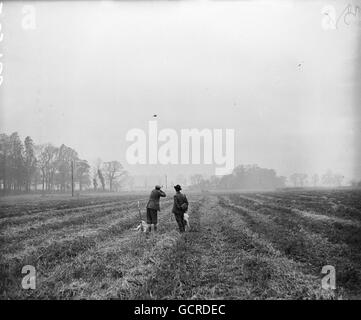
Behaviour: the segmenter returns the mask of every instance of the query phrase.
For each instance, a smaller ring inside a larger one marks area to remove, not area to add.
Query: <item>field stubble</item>
[[[0,294],[2,299],[107,299],[111,298],[130,299],[343,299],[360,297],[360,282],[361,249],[359,205],[356,191],[344,192],[322,191],[314,193],[300,192],[210,194],[190,195],[190,230],[182,235],[178,233],[175,220],[171,212],[172,201],[171,196],[162,201],[162,210],[159,215],[159,231],[149,237],[133,230],[139,221],[136,197],[112,197],[62,200],[36,201],[5,202],[0,204],[4,214],[0,216],[1,244]],[[22,290],[21,285],[21,267],[28,264],[33,265],[37,268],[37,290]],[[321,289],[321,268],[328,264],[335,266],[337,286],[335,291]],[[146,198],[138,196],[144,209]]]

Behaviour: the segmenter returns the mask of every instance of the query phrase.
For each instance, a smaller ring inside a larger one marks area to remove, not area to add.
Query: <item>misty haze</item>
[[[361,5],[360,1],[273,1],[1,1],[0,9],[0,299],[361,299],[361,294],[361,56]],[[21,273],[25,265],[30,275]]]

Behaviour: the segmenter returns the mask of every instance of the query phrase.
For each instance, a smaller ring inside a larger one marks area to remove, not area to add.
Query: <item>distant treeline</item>
[[[99,160],[96,168],[92,170],[87,161],[79,158],[77,151],[63,144],[59,147],[56,147],[51,144],[35,145],[31,137],[27,136],[23,142],[19,137],[18,133],[16,132],[10,135],[0,134],[0,190],[2,193],[13,192],[27,192],[41,190],[45,192],[57,191],[64,192],[70,190],[73,182],[80,191],[87,187],[96,190],[99,182],[100,189],[104,190],[119,190],[121,180],[126,176],[126,172],[118,161],[102,162]]]
[[[336,174],[331,171],[332,170],[326,170],[328,171],[320,176],[318,174],[314,174],[310,177],[309,178],[307,174],[301,173],[295,173],[291,175],[290,174],[289,180],[291,184],[295,187],[299,187],[312,186],[316,187],[319,186],[328,186],[339,187],[341,186],[344,179],[344,176],[341,174]]]
[[[257,165],[240,165],[235,167],[232,173],[221,177],[213,176],[208,179],[204,179],[202,175],[193,175],[191,178],[191,188],[198,189],[272,189],[285,187],[286,177],[281,176],[277,176],[276,171],[272,169],[262,168]]]
[[[92,168],[87,161],[79,158],[77,151],[63,144],[59,147],[49,144],[36,145],[28,135],[23,142],[16,131],[10,135],[0,134],[0,193],[40,191],[45,192],[57,191],[62,192],[70,192],[73,182],[75,190],[90,189],[94,191],[119,191],[126,184],[132,190],[134,186],[134,179],[124,169],[120,162],[116,161],[103,162],[99,159]],[[268,189],[285,188],[288,181],[288,186],[300,187],[313,186],[341,186],[344,177],[340,174],[335,174],[329,170],[322,175],[315,174],[310,177],[303,173],[294,173],[288,179],[283,176],[278,176],[273,169],[262,168],[257,165],[238,165],[231,174],[220,177],[214,176],[206,179],[200,173],[190,177],[190,188],[201,190],[214,189]],[[351,181],[352,186],[361,187],[361,181]],[[176,183],[186,184],[185,176]]]
[[[272,169],[262,168],[255,164],[253,165],[240,165],[235,168],[231,174],[221,177],[213,176],[207,179],[206,179],[200,174],[192,175],[190,181],[190,189],[197,189],[205,190],[212,189],[274,189],[287,187],[285,185],[296,187],[317,187],[321,186],[328,187],[340,187],[344,179],[343,175],[334,173],[330,170],[321,175],[315,174],[309,177],[306,173],[293,173],[288,179],[284,176],[278,176],[275,170]],[[361,182],[351,181],[351,185],[354,187],[361,187]]]

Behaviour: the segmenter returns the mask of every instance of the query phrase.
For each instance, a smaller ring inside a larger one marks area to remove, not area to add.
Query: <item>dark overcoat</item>
[[[183,194],[179,192],[174,195],[174,202],[172,212],[176,214],[180,214],[185,212],[187,211],[182,208],[182,204],[186,203],[188,206],[188,201],[186,196]]]
[[[166,197],[166,195],[162,190],[154,189],[151,193],[147,204],[147,208],[153,209],[157,211],[160,211],[160,206],[159,201],[160,203],[160,197]]]

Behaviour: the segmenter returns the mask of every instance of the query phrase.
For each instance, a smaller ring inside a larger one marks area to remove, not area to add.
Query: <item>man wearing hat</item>
[[[156,184],[155,189],[153,189],[150,195],[149,200],[146,207],[147,209],[147,222],[148,226],[147,231],[148,233],[151,232],[151,226],[153,223],[154,229],[154,231],[157,231],[157,212],[160,211],[160,206],[159,201],[160,203],[160,197],[166,197],[166,194],[161,190],[161,186],[157,185]]]
[[[175,188],[176,193],[174,196],[174,203],[172,211],[174,213],[179,229],[181,233],[185,232],[185,227],[184,214],[188,209],[188,202],[187,197],[183,194],[181,192],[182,188],[179,184],[173,187]]]

